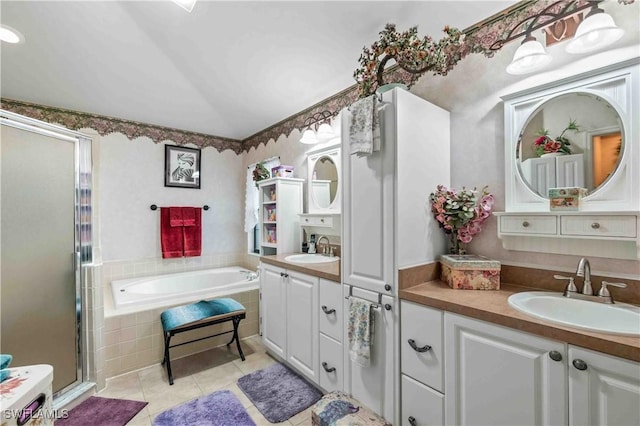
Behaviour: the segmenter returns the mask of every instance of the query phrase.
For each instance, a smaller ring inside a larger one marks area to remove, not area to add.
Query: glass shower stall
[[[49,363],[54,369],[53,393],[55,397],[65,394],[84,382],[86,375],[83,367],[86,336],[83,314],[88,307],[83,299],[84,288],[82,268],[92,262],[91,203],[91,140],[83,134],[6,111],[0,110],[0,309],[0,352],[13,355],[12,367]]]

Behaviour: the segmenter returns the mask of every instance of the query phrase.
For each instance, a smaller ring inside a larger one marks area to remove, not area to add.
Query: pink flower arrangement
[[[482,226],[491,214],[494,203],[494,196],[487,191],[486,185],[479,193],[476,189],[469,190],[464,187],[460,190],[448,189],[442,185],[438,185],[436,191],[430,194],[431,210],[435,218],[447,234],[451,234],[455,254],[460,254],[459,242],[468,243],[482,230]]]

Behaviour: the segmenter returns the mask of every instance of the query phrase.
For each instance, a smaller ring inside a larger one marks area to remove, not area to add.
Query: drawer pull
[[[309,219],[307,218],[305,218],[305,222],[309,222]]]
[[[417,352],[424,353],[422,352],[426,352],[432,349],[433,348],[429,345],[426,345],[422,347],[418,347],[413,339],[409,339],[408,342],[411,347]]]
[[[552,360],[557,361],[561,361],[562,359],[562,354],[558,351],[553,350],[555,351],[549,351],[549,356]]]
[[[416,419],[412,416],[411,415],[408,419],[409,424],[412,426],[417,426],[417,424]]]
[[[335,313],[337,311],[334,309],[328,309],[327,306],[324,305],[321,307],[324,313],[328,315]]]
[[[285,278],[289,276],[287,273],[281,272],[280,275]]]
[[[591,228],[594,229],[598,229],[600,228],[600,224],[596,222],[595,222],[591,224]]]
[[[522,224],[522,226],[526,228],[530,226],[530,223],[527,221],[523,221]]]
[[[321,223],[324,223],[325,222],[324,218],[322,218],[320,219]]]
[[[391,304],[385,304],[384,306],[385,310],[390,311],[392,308]]]
[[[586,362],[580,359],[574,359],[572,363],[575,368],[579,370],[583,371],[587,369],[587,365]]]
[[[335,367],[328,367],[328,366],[327,362],[322,362],[322,366],[324,370],[328,373],[331,373],[337,370],[336,369]]]

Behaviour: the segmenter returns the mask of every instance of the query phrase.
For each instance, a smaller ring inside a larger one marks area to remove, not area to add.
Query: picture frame
[[[199,149],[173,145],[165,145],[165,160],[164,187],[174,187],[200,189],[201,185],[200,167],[201,165],[201,150]]]

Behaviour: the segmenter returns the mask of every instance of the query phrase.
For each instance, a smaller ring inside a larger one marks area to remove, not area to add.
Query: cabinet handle
[[[322,362],[322,366],[324,370],[328,373],[331,373],[337,370],[336,369],[335,367],[328,367],[328,366],[327,362]]]
[[[335,313],[337,311],[334,309],[328,309],[327,306],[324,305],[321,307],[324,313],[328,315]]]
[[[285,277],[285,278],[289,276],[287,273],[282,272],[280,273],[281,277]]]
[[[555,351],[549,351],[549,356],[552,360],[557,361],[561,361],[562,359],[562,354],[558,351],[553,350]]]
[[[417,426],[417,424],[416,420],[413,416],[409,416],[411,417],[408,417],[408,421],[411,426]]]
[[[530,223],[527,221],[523,221],[522,224],[522,226],[526,228],[530,226]]]
[[[587,365],[586,362],[580,359],[574,359],[572,363],[575,368],[579,370],[583,371],[587,369]]]
[[[309,219],[307,218],[305,218],[305,222],[309,222]]]
[[[594,229],[598,229],[600,228],[600,224],[596,222],[595,222],[591,224],[591,228]]]
[[[387,284],[386,283],[384,287],[386,291],[391,291],[391,285]]]
[[[324,218],[322,218],[320,219],[321,223],[324,223],[325,219],[324,221]]]
[[[411,347],[417,352],[424,353],[422,352],[426,352],[432,349],[433,348],[429,345],[426,345],[422,347],[418,347],[413,339],[409,339],[408,342]]]
[[[391,304],[385,304],[384,306],[385,310],[390,311],[392,308]]]

